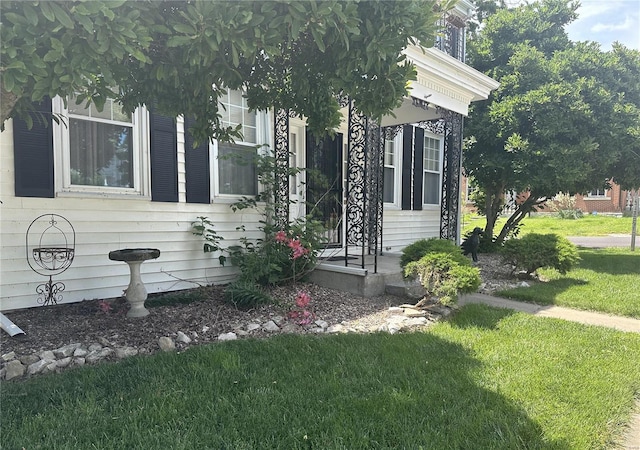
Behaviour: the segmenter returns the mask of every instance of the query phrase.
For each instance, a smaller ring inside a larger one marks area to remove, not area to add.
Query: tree
[[[399,2],[286,0],[245,2],[229,1],[93,1],[3,1],[0,5],[2,25],[0,29],[0,83],[3,107],[0,121],[25,113],[31,103],[57,95],[66,96],[79,91],[81,100],[94,101],[99,108],[108,96],[117,98],[129,112],[143,103],[170,116],[184,115],[195,120],[192,132],[197,140],[212,138],[227,140],[240,135],[238,129],[223,128],[217,102],[226,88],[245,88],[250,108],[284,108],[307,117],[310,128],[319,134],[337,126],[340,117],[337,95],[346,95],[354,99],[361,113],[377,118],[391,111],[407,92],[407,81],[415,76],[415,69],[400,53],[409,42],[431,45],[434,40],[437,16],[452,2],[439,6],[438,0],[416,0]]]
[[[497,242],[501,242],[518,227],[524,217],[558,192],[580,193],[605,184],[607,179],[621,177],[624,172],[614,170],[615,163],[629,154],[628,149],[635,147],[630,132],[640,124],[636,99],[638,92],[631,75],[635,69],[637,54],[620,47],[604,54],[596,43],[571,43],[562,28],[575,18],[577,4],[559,0],[545,0],[511,9],[502,8],[489,17],[469,43],[471,65],[500,81],[501,85],[488,100],[475,105],[467,122],[466,133],[472,136],[465,148],[464,169],[479,187],[484,202],[480,209],[487,215],[486,237],[493,237],[496,221],[502,210],[505,190],[523,193],[515,211],[497,236]],[[624,90],[635,89],[635,93],[627,95]]]

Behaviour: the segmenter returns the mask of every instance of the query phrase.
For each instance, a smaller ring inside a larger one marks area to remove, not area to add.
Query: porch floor
[[[362,256],[349,255],[348,265],[345,266],[344,253],[342,253],[342,257],[339,261],[335,254],[329,259],[319,258],[319,263],[309,277],[310,281],[325,287],[352,293],[366,297],[373,297],[382,295],[386,293],[401,296],[406,295],[405,290],[409,283],[405,283],[400,266],[400,254],[386,254],[377,256],[377,269],[374,255],[365,255],[363,269]]]

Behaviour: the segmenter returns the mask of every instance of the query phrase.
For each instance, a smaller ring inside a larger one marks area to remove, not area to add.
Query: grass
[[[527,288],[519,288],[501,291],[497,295],[513,299],[545,305],[555,305],[587,310],[592,310],[619,315],[640,318],[640,253],[622,249],[579,249],[581,261],[576,268],[563,275],[552,269],[541,269],[537,272],[549,282],[537,283]]]
[[[381,448],[438,449],[460,448],[495,449],[595,449],[610,447],[628,420],[634,400],[640,391],[640,335],[519,314],[478,305],[467,305],[448,322],[436,324],[426,332],[396,335],[280,336],[265,341],[247,340],[197,347],[180,354],[162,354],[71,370],[55,376],[42,376],[23,383],[3,383],[1,424],[3,448],[135,448],[156,449],[217,448],[348,449]]]
[[[525,218],[522,222],[521,234],[534,233],[548,234],[553,233],[564,237],[571,236],[605,236],[611,234],[631,234],[632,226],[632,217],[620,217],[597,215],[588,215],[576,220],[564,219],[560,219],[551,215],[539,215]],[[476,226],[484,228],[487,220],[481,216],[466,216],[466,220],[464,220],[462,233],[470,232]],[[499,218],[495,228],[495,234],[499,233],[507,218]]]

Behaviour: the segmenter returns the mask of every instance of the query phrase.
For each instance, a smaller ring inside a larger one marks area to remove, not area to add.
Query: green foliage
[[[1,1],[0,67],[3,107],[0,122],[24,112],[31,101],[79,92],[83,100],[92,100],[100,109],[107,97],[116,97],[130,113],[140,104],[152,105],[161,114],[194,118],[192,133],[198,143],[210,139],[231,140],[241,136],[237,128],[223,125],[218,99],[226,88],[246,90],[249,107],[253,109],[284,108],[308,118],[308,130],[322,135],[338,126],[341,115],[336,97],[339,93],[352,98],[360,111],[370,117],[379,118],[399,105],[407,91],[407,81],[415,78],[415,69],[401,53],[407,44],[421,42],[429,47],[435,41],[437,19],[454,5],[452,1],[416,0],[398,2],[289,0],[240,2],[233,0],[166,2],[151,0],[105,2],[104,1],[45,1]],[[114,85],[120,87],[117,93],[109,91]]]
[[[560,193],[552,199],[553,200],[546,202],[550,209],[556,213],[558,218],[574,220],[582,218],[584,215],[582,211],[578,208],[576,208],[576,201],[575,197],[566,193]]]
[[[205,216],[199,216],[196,221],[192,222],[192,234],[202,237],[206,242],[203,245],[203,250],[205,253],[218,252],[222,252],[227,250],[220,246],[220,243],[224,238],[217,233],[214,228],[214,224]],[[227,257],[222,254],[219,257],[220,264],[224,266]]]
[[[428,239],[421,239],[405,247],[402,251],[400,262],[401,268],[405,268],[408,264],[419,260],[427,254],[433,252],[437,252],[450,254],[458,261],[467,261],[467,259],[463,256],[459,247],[452,241],[444,239],[434,238],[430,238]]]
[[[500,81],[500,86],[487,101],[474,103],[469,119],[465,124],[465,132],[469,137],[463,160],[465,173],[472,177],[482,192],[483,201],[481,207],[488,219],[486,231],[490,236],[502,209],[501,199],[506,191],[529,194],[505,224],[496,240],[503,241],[522,218],[559,192],[584,193],[612,177],[630,184],[640,184],[640,133],[640,52],[616,44],[610,52],[603,52],[596,43],[572,43],[565,32],[566,25],[576,18],[577,3],[560,0],[543,0],[524,4],[515,8],[488,8],[483,24],[468,40],[468,61],[473,67]]]
[[[254,282],[244,279],[239,279],[227,285],[224,291],[224,299],[227,303],[232,304],[238,308],[243,309],[250,309],[262,304],[267,304],[272,302],[273,300],[263,289]]]
[[[529,275],[533,273],[540,268],[554,268],[564,274],[579,262],[580,258],[576,246],[567,239],[563,237],[553,234],[544,234],[530,233],[518,239],[511,239],[505,242],[502,252],[505,261],[515,267],[514,271],[519,270],[523,270]]]
[[[429,296],[436,296],[442,304],[447,305],[455,303],[460,293],[476,292],[481,282],[479,269],[471,266],[469,260],[465,258],[459,259],[455,253],[432,252],[427,254],[419,260],[408,263],[404,270],[405,276],[417,276]]]
[[[286,230],[279,230],[274,232],[273,226],[264,226],[265,235],[264,239],[259,239],[254,243],[245,239],[242,247],[235,247],[231,257],[232,263],[240,268],[241,272],[240,279],[252,281],[262,286],[276,285],[300,280],[310,272],[317,265],[317,253],[322,248],[324,229],[318,222],[301,219],[290,223]]]

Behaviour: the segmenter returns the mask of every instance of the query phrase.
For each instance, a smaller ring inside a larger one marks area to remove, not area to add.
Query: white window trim
[[[401,210],[400,199],[402,188],[400,183],[402,168],[402,158],[403,132],[399,131],[393,139],[394,147],[394,165],[390,166],[384,165],[383,169],[387,167],[394,167],[394,178],[393,183],[394,187],[393,200],[392,202],[383,202],[383,207],[392,210]]]
[[[269,111],[256,111],[256,143],[250,143],[242,141],[235,141],[234,144],[250,147],[255,147],[258,145],[258,152],[261,154],[268,154],[270,146],[272,145],[269,129],[270,117]],[[243,195],[233,194],[226,194],[220,193],[220,188],[219,183],[220,179],[219,174],[218,148],[219,142],[215,139],[209,146],[212,157],[211,162],[212,166],[211,189],[214,198],[211,200],[220,203],[234,203],[244,196]],[[258,191],[259,193],[262,185],[258,184]]]
[[[424,155],[426,152],[426,148],[423,148],[423,171],[421,175],[423,180],[422,192],[419,194],[422,196],[423,210],[440,210],[442,199],[442,185],[443,175],[444,153],[444,136],[425,131],[424,138],[430,138],[438,140],[439,144],[439,168],[438,172],[426,169],[424,165]],[[426,172],[431,173],[437,173],[439,176],[439,180],[438,199],[437,203],[425,203],[424,192],[425,187],[424,184],[424,175]]]
[[[58,96],[52,100],[52,112],[61,116],[60,123],[53,123],[53,137],[55,161],[54,171],[55,175],[55,188],[57,196],[106,197],[120,198],[125,197],[150,199],[149,152],[149,118],[147,108],[139,107],[132,115],[133,169],[133,188],[71,185],[70,167],[69,115],[62,98]]]
[[[598,200],[610,200],[611,198],[609,189],[605,189],[604,191],[604,195],[592,195],[590,191],[586,196],[582,197],[585,201],[589,201],[589,200],[593,201]]]

